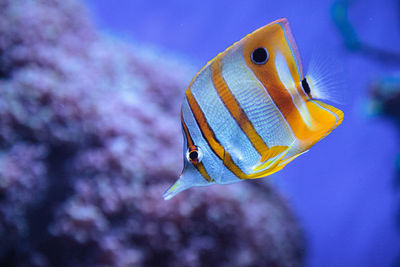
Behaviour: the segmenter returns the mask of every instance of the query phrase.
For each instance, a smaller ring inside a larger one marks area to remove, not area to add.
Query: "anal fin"
[[[287,146],[273,146],[263,155],[262,156],[260,160],[257,164],[253,169],[253,173],[255,171],[259,171],[269,167],[272,164],[277,160],[279,160],[286,155],[287,152],[290,148]]]
[[[296,142],[294,142],[289,146],[275,146],[269,149],[273,151],[267,153],[262,159],[267,159],[265,162],[261,162],[253,168],[253,173],[248,175],[248,179],[254,179],[264,177],[276,172],[280,170],[295,158],[301,154],[296,155],[284,160],[282,160],[292,148]],[[272,156],[268,160],[268,154]]]

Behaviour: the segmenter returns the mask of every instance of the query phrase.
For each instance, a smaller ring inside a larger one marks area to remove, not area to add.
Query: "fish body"
[[[180,192],[194,186],[204,186],[214,184],[226,184],[244,180],[265,177],[280,170],[298,156],[305,152],[312,146],[327,135],[343,121],[343,112],[332,106],[313,98],[313,90],[319,90],[303,76],[303,71],[297,47],[289,27],[287,19],[279,19],[251,33],[208,62],[195,76],[186,90],[181,110],[181,119],[184,142],[184,168],[177,182],[165,192],[164,198],[168,199]]]

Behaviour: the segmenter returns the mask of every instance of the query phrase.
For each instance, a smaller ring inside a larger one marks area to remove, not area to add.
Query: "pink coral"
[[[244,184],[239,187],[212,187],[207,190],[190,190],[169,201],[162,200],[162,193],[176,177],[181,167],[181,133],[179,121],[179,108],[183,92],[194,72],[188,64],[171,56],[167,53],[125,44],[99,34],[93,28],[84,8],[74,0],[44,0],[30,1],[0,0],[0,228],[0,238],[8,242],[0,247],[0,265],[58,265],[75,266],[96,265],[128,266],[136,264],[142,266],[174,265],[187,266],[216,265],[221,266],[246,266],[258,265],[293,266],[302,264],[303,244],[302,234],[292,214],[280,196],[270,187],[260,183]]]

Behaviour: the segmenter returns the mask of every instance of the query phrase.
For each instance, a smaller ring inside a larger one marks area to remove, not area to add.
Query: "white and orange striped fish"
[[[226,184],[244,180],[264,177],[277,172],[328,134],[343,121],[343,111],[322,102],[324,87],[323,79],[313,79],[313,75],[304,76],[296,44],[290,30],[287,19],[279,19],[251,33],[208,62],[194,77],[186,91],[181,111],[181,119],[184,141],[184,169],[175,184],[165,192],[164,198],[169,199],[184,190],[194,186],[205,186],[215,184]]]

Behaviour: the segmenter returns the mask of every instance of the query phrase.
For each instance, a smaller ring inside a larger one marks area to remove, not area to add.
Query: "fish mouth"
[[[179,193],[191,187],[191,186],[186,183],[184,178],[183,175],[180,175],[180,176],[176,182],[169,188],[164,192],[163,196],[164,200],[168,200],[172,198]]]

